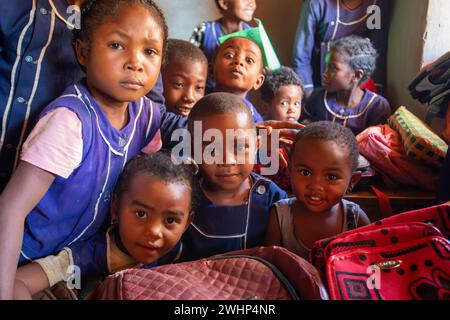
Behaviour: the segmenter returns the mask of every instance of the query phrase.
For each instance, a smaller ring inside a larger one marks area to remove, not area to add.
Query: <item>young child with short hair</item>
[[[190,41],[204,52],[210,64],[213,62],[215,53],[220,44],[219,39],[221,36],[244,30],[252,28],[247,24],[253,20],[253,15],[256,9],[256,0],[214,0],[222,16],[216,20],[203,22],[195,28],[191,36]],[[215,81],[209,76],[207,83],[206,93],[211,93],[215,87]]]
[[[267,115],[267,120],[290,121],[298,121],[301,115],[303,92],[303,86],[302,82],[295,72],[289,67],[282,66],[281,68],[267,73],[265,80],[261,88],[262,109]]]
[[[168,111],[187,117],[196,102],[204,96],[207,76],[208,61],[201,50],[189,42],[177,39],[169,39],[168,42],[166,61],[162,68],[162,72],[164,91],[165,103]]]
[[[180,261],[188,261],[206,257],[216,254],[262,245],[269,218],[269,210],[272,204],[279,200],[287,197],[286,193],[269,180],[252,172],[260,142],[250,110],[238,96],[227,93],[214,93],[206,96],[197,102],[188,118],[188,127],[194,148],[194,157],[200,169],[199,183],[200,187],[199,205],[191,225],[182,238],[183,248]],[[201,147],[195,152],[195,143]],[[208,142],[214,139],[213,143]]]
[[[324,74],[323,89],[314,93],[306,103],[304,115],[315,121],[327,120],[340,123],[344,126],[350,128],[356,136],[368,127],[386,123],[391,111],[388,101],[383,97],[366,89],[362,89],[361,84],[375,71],[377,53],[369,39],[356,36],[349,36],[332,42],[330,50],[327,56],[327,67]]]
[[[157,81],[165,50],[168,32],[164,15],[152,0],[88,0],[82,9],[81,29],[77,30],[76,49],[79,62],[86,70],[86,79],[66,89],[64,93],[45,108],[40,119],[25,143],[18,168],[0,197],[0,283],[0,298],[11,298],[15,273],[17,266],[42,257],[57,253],[65,247],[89,238],[98,232],[106,219],[115,183],[126,161],[141,152],[147,153],[156,152],[161,147],[159,106],[145,97]]]
[[[369,224],[369,219],[360,207],[356,204],[343,199],[345,193],[353,188],[360,178],[361,173],[355,171],[359,157],[358,145],[355,137],[350,130],[337,123],[325,121],[308,124],[297,136],[291,149],[289,165],[293,193],[295,197],[277,202],[271,210],[269,226],[267,231],[265,245],[281,245],[307,260],[310,251],[315,241],[333,236],[337,234]]]
[[[15,299],[29,299],[34,294],[67,279],[67,270],[72,266],[76,266],[80,269],[81,286],[78,290],[83,290],[87,281],[100,281],[107,275],[128,268],[144,266],[157,262],[162,263],[162,259],[176,246],[193,217],[194,211],[196,182],[193,169],[187,164],[176,165],[169,154],[162,152],[138,156],[128,162],[118,180],[110,207],[111,224],[107,230],[100,232],[89,240],[78,242],[65,248],[56,255],[47,256],[19,268],[16,274]]]
[[[229,92],[242,98],[250,110],[254,121],[259,122],[263,121],[262,117],[254,106],[247,98],[247,94],[252,90],[259,90],[265,79],[265,72],[266,60],[264,57],[264,47],[259,37],[257,28],[256,28],[233,34],[220,38],[221,44],[216,55],[213,68],[214,78],[216,82],[215,92]]]

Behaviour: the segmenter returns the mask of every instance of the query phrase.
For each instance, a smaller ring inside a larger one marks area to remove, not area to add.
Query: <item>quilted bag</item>
[[[367,226],[344,233],[328,239],[320,240],[315,243],[310,256],[311,263],[322,271],[327,283],[331,300],[371,300],[450,299],[450,205],[443,205],[405,213],[388,218]]]
[[[412,113],[404,107],[400,107],[388,120],[389,125],[399,133],[401,137],[406,153],[411,159],[439,168],[442,167],[448,149],[448,145],[426,125]]]
[[[328,295],[317,270],[306,261],[285,249],[278,247],[263,247],[233,252],[195,261],[161,266],[150,269],[131,269],[120,272],[106,278],[97,291],[96,298],[106,300],[242,300],[268,300],[327,299]]]

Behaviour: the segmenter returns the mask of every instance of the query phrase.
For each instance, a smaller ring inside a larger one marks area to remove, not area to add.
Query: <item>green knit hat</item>
[[[262,23],[260,19],[255,19],[258,23],[258,27],[253,28],[240,31],[223,36],[219,38],[219,43],[222,44],[226,41],[231,38],[239,37],[246,38],[256,43],[260,48],[262,52],[263,58],[263,65],[273,71],[279,69],[281,66],[280,62],[267,34]]]

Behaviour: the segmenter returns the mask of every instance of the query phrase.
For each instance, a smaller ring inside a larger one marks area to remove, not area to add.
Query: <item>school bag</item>
[[[107,300],[248,300],[295,300],[302,299],[313,300],[328,299],[328,295],[317,270],[305,260],[299,257],[286,249],[279,247],[260,247],[227,253],[196,261],[165,265],[149,269],[129,269],[107,277],[97,290],[96,299]]]
[[[344,233],[331,238],[317,241],[312,248],[310,255],[310,262],[320,270],[328,286],[330,299],[337,300],[403,300],[450,299],[450,205],[442,205],[435,207],[412,211],[387,218],[367,226]]]

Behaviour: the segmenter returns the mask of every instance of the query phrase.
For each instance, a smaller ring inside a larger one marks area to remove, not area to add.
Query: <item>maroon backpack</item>
[[[328,298],[327,292],[321,281],[320,276],[316,269],[306,261],[287,250],[279,247],[262,247],[233,252],[191,262],[166,265],[150,269],[130,269],[117,273],[106,278],[97,291],[97,299],[110,300],[233,300],[247,299],[252,300],[283,300],[298,299],[319,300]]]

